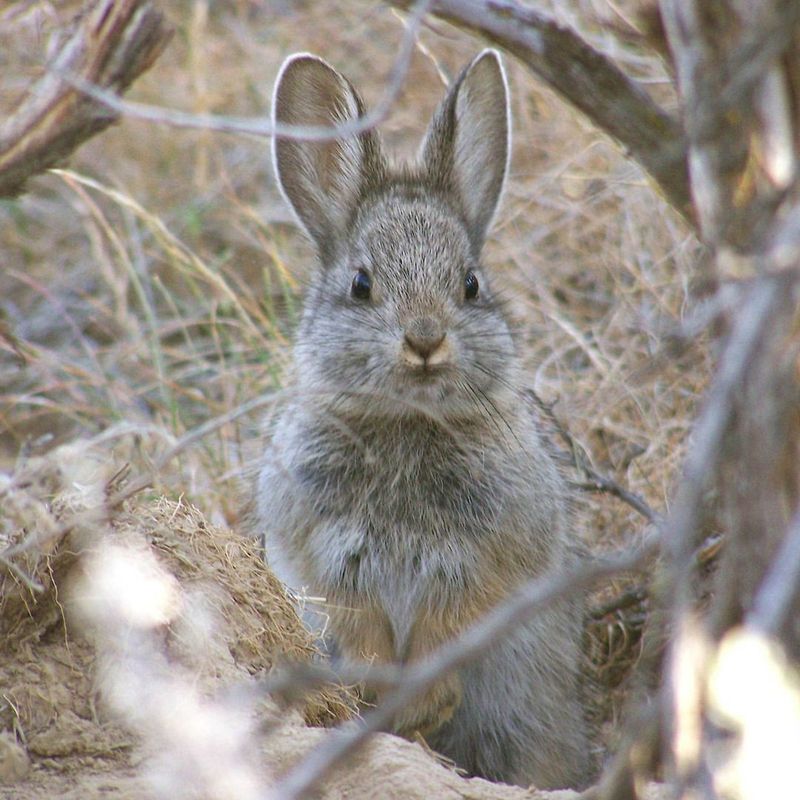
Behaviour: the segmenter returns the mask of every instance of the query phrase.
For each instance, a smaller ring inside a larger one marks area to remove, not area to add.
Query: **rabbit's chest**
[[[396,657],[401,658],[422,637],[430,638],[436,626],[458,626],[474,615],[476,601],[504,593],[508,581],[528,571],[533,558],[526,536],[528,510],[540,506],[530,489],[533,483],[507,448],[466,447],[469,431],[457,438],[432,430],[428,437],[392,436],[381,430],[361,431],[347,438],[323,428],[315,437],[306,430],[285,474],[291,475],[287,503],[293,511],[282,527],[298,533],[283,547],[297,565],[303,582],[313,593],[326,597],[332,607],[343,609],[356,625],[360,609],[371,619],[377,611],[390,626]]]
[[[328,517],[362,519],[366,534],[384,542],[392,529],[402,528],[413,537],[419,537],[429,546],[431,536],[452,531],[464,536],[477,535],[493,525],[502,513],[506,497],[514,491],[512,486],[498,477],[509,472],[501,453],[491,450],[464,449],[440,432],[407,437],[401,430],[392,435],[377,433],[371,437],[354,437],[353,441],[339,442],[337,447],[311,447],[296,464],[296,474],[303,492],[320,514]]]
[[[431,614],[435,616],[458,614],[460,606],[469,601],[470,591],[479,581],[479,564],[485,560],[472,548],[457,541],[448,530],[430,531],[433,536],[421,536],[418,530],[398,525],[396,520],[375,520],[367,524],[362,520],[345,518],[321,524],[310,541],[321,592],[336,603],[349,608],[381,608],[392,630],[396,658],[401,658],[410,638],[412,629]]]
[[[306,496],[313,505],[317,522],[308,543],[322,585],[350,597],[365,596],[379,600],[392,618],[407,618],[422,604],[432,607],[452,604],[474,580],[486,546],[500,526],[506,499],[490,465],[467,465],[431,448],[423,451],[399,453],[386,446],[382,459],[367,459],[354,453],[306,466],[300,475]]]

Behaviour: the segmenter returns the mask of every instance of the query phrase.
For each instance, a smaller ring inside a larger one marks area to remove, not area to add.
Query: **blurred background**
[[[141,449],[125,458],[152,461],[152,450],[259,395],[279,395],[290,363],[290,342],[314,256],[275,187],[267,138],[184,129],[128,117],[81,147],[64,169],[34,178],[20,198],[0,201],[0,469],[9,469],[21,458],[123,424],[141,432]],[[687,312],[700,248],[686,225],[660,198],[638,166],[512,58],[506,57],[513,103],[513,154],[507,191],[484,255],[511,302],[532,385],[597,469],[644,496],[656,510],[664,508],[708,365],[705,343],[674,336]],[[266,118],[273,84],[282,59],[296,51],[314,51],[345,72],[372,105],[382,95],[406,29],[406,17],[378,2],[290,2],[286,0],[166,0],[158,4],[176,30],[166,51],[126,95],[128,99],[187,112]],[[245,467],[257,451],[260,411],[219,427],[160,472],[161,491],[185,495],[215,521],[237,526]],[[447,82],[484,43],[432,18],[421,27],[405,85],[381,131],[398,158],[411,158]],[[635,0],[570,0],[538,3],[537,8],[578,29],[592,45],[609,53],[671,111],[676,107],[662,61],[633,35],[642,10]],[[0,6],[0,114],[8,113],[42,72],[55,43],[83,4],[13,0]],[[578,495],[577,534],[593,548],[607,547],[641,526],[633,511],[612,498],[585,493]]]

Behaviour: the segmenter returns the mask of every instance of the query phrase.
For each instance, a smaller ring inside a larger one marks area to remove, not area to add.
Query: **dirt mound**
[[[120,464],[109,450],[79,442],[28,462],[1,483],[0,544],[15,556],[0,582],[0,684],[3,688],[0,712],[0,798],[178,797],[239,798],[264,797],[277,777],[323,743],[327,731],[309,726],[341,721],[352,713],[352,697],[334,686],[292,708],[265,697],[258,679],[281,662],[311,660],[315,649],[281,586],[262,561],[255,542],[207,522],[201,513],[181,500],[146,494],[110,510],[108,500],[120,488]],[[571,791],[544,794],[459,777],[420,745],[381,734],[326,782],[325,797],[571,798]]]
[[[132,769],[145,755],[141,738],[159,725],[147,703],[166,703],[165,716],[177,711],[213,714],[226,706],[214,696],[224,687],[244,687],[252,676],[267,672],[281,661],[308,661],[316,651],[283,590],[262,560],[256,542],[207,523],[200,512],[179,500],[143,496],[109,515],[104,500],[120,485],[108,454],[79,443],[27,463],[2,485],[2,545],[18,549],[14,559],[18,572],[7,570],[0,583],[0,681],[4,693],[0,713],[0,780],[17,783],[8,797],[65,796],[70,781],[79,780],[81,797],[131,783],[130,791],[142,797],[142,785]],[[347,691],[332,688],[312,697],[301,709],[307,723],[326,724],[349,717],[353,706]],[[142,702],[151,720],[133,719],[137,698],[124,697],[146,679],[159,690]],[[266,719],[277,716],[277,706],[265,700],[258,711]],[[295,726],[304,724],[298,713]]]

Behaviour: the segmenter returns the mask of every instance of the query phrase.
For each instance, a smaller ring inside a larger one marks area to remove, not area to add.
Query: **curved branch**
[[[690,221],[694,222],[689,185],[687,163],[687,146],[681,124],[655,103],[640,85],[630,78],[610,59],[593,48],[575,32],[514,0],[433,0],[431,12],[444,20],[477,33],[517,57],[551,87],[589,118],[591,122],[621,144],[630,155],[649,173],[668,201]],[[389,0],[391,5],[405,8],[410,5],[409,0]]]

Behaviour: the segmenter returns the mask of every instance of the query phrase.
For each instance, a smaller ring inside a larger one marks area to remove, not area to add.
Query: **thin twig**
[[[597,605],[589,610],[589,618],[599,620],[611,613],[617,612],[638,604],[642,603],[650,597],[650,592],[646,585],[636,585],[628,588],[618,595],[603,603]],[[721,534],[713,534],[705,539],[701,545],[695,551],[692,563],[694,569],[705,565],[716,556],[724,539]]]
[[[618,612],[642,603],[648,596],[647,590],[642,586],[633,586],[618,595],[603,603],[596,606],[589,611],[590,618],[594,620],[601,620],[609,614]]]
[[[226,133],[269,137],[276,136],[307,141],[329,141],[357,135],[374,128],[385,120],[404,87],[420,26],[433,0],[417,0],[412,7],[398,51],[389,74],[389,79],[376,105],[361,117],[332,125],[293,125],[275,122],[271,119],[209,114],[196,114],[138,102],[124,100],[117,94],[71,73],[59,72],[60,78],[88,96],[120,115],[178,128],[196,129]]]
[[[578,488],[592,492],[609,494],[621,500],[629,505],[651,523],[657,525],[661,523],[661,518],[642,497],[625,488],[615,480],[596,472],[589,464],[581,464],[579,468],[584,472],[588,480],[582,483],[577,484]]]
[[[33,592],[40,593],[44,592],[44,586],[34,578],[28,574],[18,566],[11,561],[4,555],[0,553],[0,565],[17,577],[27,588]]]
[[[648,705],[640,703],[630,714],[624,737],[616,752],[605,769],[599,782],[581,794],[579,800],[639,800],[640,796],[636,790],[637,778],[645,773],[650,766],[647,762],[652,758],[653,753],[657,751],[659,723],[658,707],[654,704]]]
[[[327,686],[350,686],[362,684],[369,687],[383,690],[395,688],[403,683],[406,669],[403,665],[392,663],[377,663],[365,662],[349,662],[291,663],[271,672],[256,683],[255,689],[258,693],[276,696],[295,696]]]
[[[540,411],[546,415],[549,424],[553,427],[567,447],[574,467],[588,479],[583,483],[576,484],[579,488],[595,492],[601,492],[611,494],[629,505],[648,521],[652,525],[659,526],[662,520],[660,515],[652,509],[648,503],[639,495],[627,489],[613,479],[598,472],[590,465],[588,457],[582,448],[555,415],[552,408],[541,399],[535,391],[528,389],[527,394]]]

